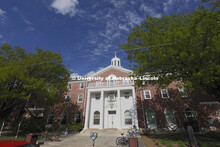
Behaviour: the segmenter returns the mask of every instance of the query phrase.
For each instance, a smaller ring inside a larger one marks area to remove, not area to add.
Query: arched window
[[[216,111],[216,115],[219,121],[220,121],[220,109]]]
[[[187,121],[195,121],[196,119],[195,114],[193,110],[194,109],[188,108],[186,108],[185,111],[185,115],[187,119]]]
[[[62,125],[66,125],[67,121],[67,112],[65,110],[61,115],[61,119],[60,124]]]
[[[175,116],[172,110],[168,108],[165,110],[165,113],[166,119],[168,126],[168,128],[173,130],[174,129],[178,128],[177,127]]]
[[[125,120],[125,125],[132,125],[132,119],[131,112],[128,110],[124,112]]]
[[[146,114],[147,124],[149,129],[153,129],[157,128],[156,121],[155,113],[152,109],[148,109],[146,112]]]
[[[52,125],[53,124],[54,112],[52,110],[48,115],[47,124],[51,124]]]
[[[113,74],[109,75],[107,78],[108,82],[108,86],[112,86],[116,85],[116,76]]]
[[[82,115],[81,111],[77,111],[74,116],[74,122],[76,123],[80,123],[82,120]]]
[[[95,125],[99,125],[100,123],[100,112],[99,111],[95,111],[94,114],[94,123]]]

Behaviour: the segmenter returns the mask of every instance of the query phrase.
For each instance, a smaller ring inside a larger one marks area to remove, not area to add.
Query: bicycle
[[[130,133],[127,134],[127,136],[123,136],[124,134],[125,133],[121,133],[122,137],[118,137],[116,140],[116,144],[119,145],[127,145],[128,143],[128,137],[130,137]]]
[[[138,129],[137,130],[136,126],[132,126],[134,127],[131,127],[129,131],[128,131],[132,137],[138,137],[136,136],[141,134],[140,133]]]

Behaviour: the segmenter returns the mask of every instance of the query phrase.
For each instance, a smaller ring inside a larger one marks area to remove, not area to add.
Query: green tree
[[[62,65],[62,59],[61,54],[50,51],[43,50],[36,47],[36,52],[32,53],[27,53],[24,48],[17,46],[12,47],[8,42],[0,46],[0,115],[0,120],[5,120],[9,115],[12,111],[24,109],[27,101],[31,98],[32,99],[40,99],[46,103],[46,104],[51,105],[60,101],[61,96],[63,92],[67,90],[66,86],[69,79],[69,73],[65,65]]]
[[[212,7],[215,9],[197,9],[193,12],[182,13],[178,15],[174,14],[169,16],[163,16],[160,18],[153,18],[149,16],[138,26],[134,27],[128,36],[127,43],[118,46],[128,54],[127,58],[133,65],[134,75],[139,76],[144,76],[147,72],[153,77],[158,77],[158,80],[146,82],[146,84],[156,84],[163,87],[176,80],[184,82],[183,86],[187,89],[193,92],[204,92],[213,96],[216,100],[220,101],[220,17],[218,7]]]

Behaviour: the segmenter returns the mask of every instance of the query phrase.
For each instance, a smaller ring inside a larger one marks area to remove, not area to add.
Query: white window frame
[[[68,83],[67,89],[70,90],[72,89],[72,84],[70,83]]]
[[[65,103],[66,103],[70,102],[71,98],[70,97],[70,95],[65,95]],[[68,97],[69,97],[69,99],[70,100],[66,101]]]
[[[99,111],[95,111],[93,114],[93,125],[100,125],[100,112]],[[95,118],[95,115],[98,115],[98,118]],[[98,120],[98,123],[95,123],[95,120]],[[96,112],[97,112],[97,113],[96,114]]]
[[[161,92],[162,98],[170,98],[169,94],[168,89],[161,89]],[[168,97],[164,97],[163,92],[163,90],[165,90],[167,94]]]
[[[78,101],[78,103],[82,103],[83,101],[83,94],[79,94],[78,97],[77,103]],[[82,101],[79,101],[80,96],[82,96]]]
[[[220,123],[220,108],[216,111],[216,115]]]
[[[107,79],[108,86],[116,86],[117,84],[116,76],[113,74],[109,75],[106,79]]]
[[[144,90],[144,98],[147,99],[152,99],[151,95],[151,91],[149,90]],[[145,92],[149,91],[147,92],[149,92],[150,98],[146,98],[146,96]]]
[[[95,95],[95,99],[98,100],[100,100],[101,96],[101,94],[100,93],[96,93]],[[99,95],[99,98],[96,97]]]
[[[80,89],[84,89],[85,85],[85,83],[81,83],[80,84],[79,90]],[[82,86],[81,85],[83,84],[83,88],[81,88]]]
[[[108,102],[112,102],[116,101],[116,94],[114,93],[109,93],[108,96]],[[110,95],[113,94],[114,94],[114,95],[113,99],[110,99]]]
[[[178,88],[179,92],[183,93],[181,94],[181,98],[182,97],[185,98],[183,97],[188,97],[188,95],[186,91],[185,92],[184,88]]]
[[[124,125],[127,126],[132,125],[132,118],[132,114],[130,110],[126,110],[124,113]],[[126,112],[128,112],[131,116],[127,117],[126,116]],[[131,120],[131,123],[126,123],[126,120]]]
[[[172,109],[168,108],[167,107],[164,111],[165,116],[168,128],[171,130],[176,130],[178,127],[176,119],[175,113]],[[172,112],[171,116],[172,114],[173,123],[171,123],[167,120],[169,120],[168,117],[170,115],[167,115],[168,113],[167,114],[168,110],[171,110],[171,114]]]
[[[149,109],[147,109],[145,113],[148,127],[150,129],[157,129],[157,124],[155,111],[153,109],[149,108]],[[149,114],[148,111],[151,110],[153,113],[154,117],[155,121],[154,119],[155,123],[156,124],[151,125],[153,124],[149,124],[148,115]]]
[[[124,92],[124,97],[125,99],[129,99],[130,97],[130,92]]]

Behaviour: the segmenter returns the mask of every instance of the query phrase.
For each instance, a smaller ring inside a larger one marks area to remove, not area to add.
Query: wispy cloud
[[[174,0],[167,0],[169,1],[165,1],[163,4],[163,8],[164,12],[167,12],[173,3]]]
[[[88,72],[85,76],[89,77],[90,76],[95,73],[105,68],[103,67],[99,67],[98,70],[94,71],[92,71]]]
[[[1,9],[0,10],[0,23],[3,23],[6,17],[6,12]]]
[[[31,22],[27,19],[27,18],[22,15],[21,15],[24,22],[29,25],[33,23]]]
[[[132,28],[137,25],[141,24],[141,23],[144,19],[144,18],[140,16],[134,11],[133,12],[131,11],[126,11],[125,14],[128,21],[128,23]]]
[[[33,28],[33,23],[26,18],[22,13],[21,15],[22,19],[27,26],[28,27],[24,30],[27,32],[30,32],[35,30],[34,26]]]
[[[126,6],[127,1],[125,0],[110,0],[111,4],[112,2],[113,4],[116,8],[123,7],[125,4]]]
[[[53,0],[53,1],[50,6],[55,9],[56,13],[61,13],[59,14],[65,15],[69,14],[70,16],[74,16],[77,12],[78,11],[76,7],[79,3],[78,0]]]
[[[95,71],[91,71],[84,76],[88,77],[95,73]]]
[[[14,6],[15,7],[12,7],[13,12],[14,11],[18,11],[18,8]]]
[[[70,76],[70,78],[81,76],[77,73],[72,73]]]
[[[162,14],[157,12],[152,6],[144,5],[146,4],[141,4],[140,9],[142,11],[145,13],[146,13],[151,16],[154,17],[160,18],[162,15]]]
[[[34,31],[35,29],[35,28],[28,26],[30,27],[27,27],[25,31],[30,32],[30,31]]]
[[[3,35],[0,34],[0,39],[3,38]]]

